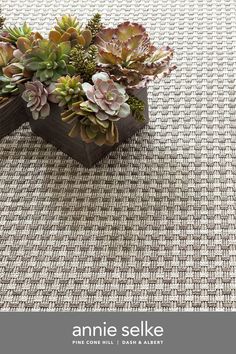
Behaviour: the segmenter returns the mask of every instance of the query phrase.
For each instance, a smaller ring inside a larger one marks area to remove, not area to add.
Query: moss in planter
[[[145,103],[140,99],[135,96],[131,95],[129,95],[129,98],[127,102],[129,104],[132,114],[137,121],[141,122],[145,122],[145,118],[144,114],[145,108]]]

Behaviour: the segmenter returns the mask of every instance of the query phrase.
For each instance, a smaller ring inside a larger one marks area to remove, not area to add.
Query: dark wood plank
[[[11,97],[8,101],[7,101],[0,105],[0,139],[9,134],[21,126],[22,124],[28,120],[28,117],[26,113],[24,104],[22,99],[19,95]]]

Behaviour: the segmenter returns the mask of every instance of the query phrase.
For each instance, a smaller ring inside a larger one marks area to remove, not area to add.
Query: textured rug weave
[[[4,0],[2,7],[9,24],[21,24],[25,18],[37,30],[46,31],[52,26],[55,16],[65,13],[77,14],[84,22],[97,11],[103,12],[103,21],[110,26],[127,19],[141,22],[146,26],[157,44],[168,44],[176,49],[175,62],[178,68],[171,77],[149,86],[150,124],[127,143],[121,146],[90,171],[31,133],[27,124],[0,142],[0,233],[1,237],[0,252],[1,271],[0,310],[30,310],[52,311],[56,310],[177,311],[236,310],[236,201],[236,55],[236,0],[140,0],[53,1]]]

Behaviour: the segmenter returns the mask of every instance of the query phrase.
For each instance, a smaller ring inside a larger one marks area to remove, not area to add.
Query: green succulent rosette
[[[71,47],[70,42],[64,42],[57,44],[44,39],[38,41],[36,46],[35,46],[30,50],[26,52],[23,59],[23,63],[25,67],[25,69],[34,72],[36,78],[43,82],[49,83],[54,82],[62,76],[67,74],[69,69],[68,63]]]

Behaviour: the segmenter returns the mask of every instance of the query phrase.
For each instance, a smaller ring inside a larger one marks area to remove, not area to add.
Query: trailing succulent
[[[152,45],[149,37],[144,27],[136,23],[125,22],[112,29],[113,28],[104,29],[98,33],[95,42],[98,48],[98,59],[101,70],[109,72],[113,79],[124,84],[128,88],[140,88],[145,86],[148,80],[156,78],[161,78],[169,74],[175,67],[170,65],[170,61],[173,55],[173,50],[168,47],[163,47],[158,49],[153,45]]]

